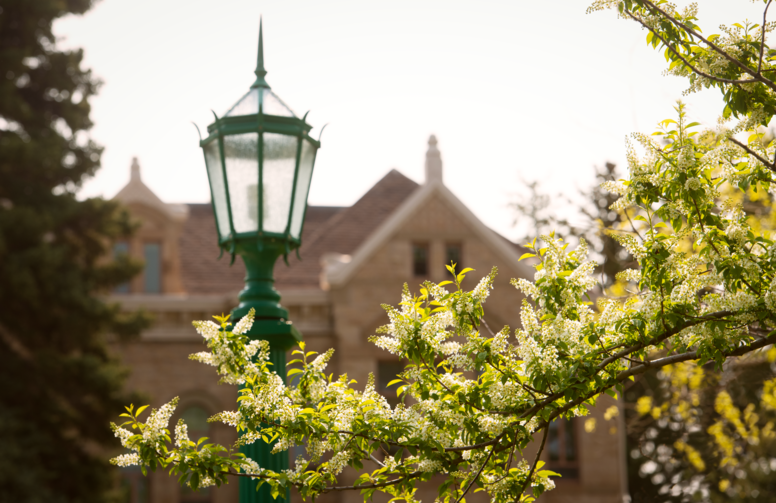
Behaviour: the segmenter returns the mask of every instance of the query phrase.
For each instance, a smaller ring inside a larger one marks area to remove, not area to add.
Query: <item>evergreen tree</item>
[[[91,126],[89,98],[95,94],[100,83],[82,66],[83,51],[58,51],[52,29],[53,20],[68,14],[82,14],[92,6],[91,0],[0,0],[0,384],[0,501],[28,502],[103,501],[112,480],[104,449],[116,445],[106,424],[120,412],[127,398],[123,391],[123,370],[107,351],[105,334],[112,333],[123,339],[137,333],[146,323],[144,315],[122,315],[116,305],[108,305],[101,297],[139,271],[139,265],[124,258],[107,261],[113,241],[132,232],[130,217],[117,204],[97,198],[78,201],[74,191],[99,168],[101,149],[85,134]]]

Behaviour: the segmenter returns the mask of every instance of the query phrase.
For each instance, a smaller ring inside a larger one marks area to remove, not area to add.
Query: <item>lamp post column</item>
[[[286,351],[303,338],[300,333],[288,320],[288,311],[280,306],[280,295],[274,287],[273,271],[276,260],[285,250],[284,245],[270,241],[260,243],[254,239],[236,245],[236,253],[242,257],[246,266],[246,285],[239,295],[240,304],[232,311],[232,318],[235,322],[247,314],[251,308],[255,309],[255,320],[251,329],[247,334],[251,339],[268,340],[270,344],[270,360],[273,369],[286,383]],[[289,469],[289,451],[271,454],[272,445],[259,440],[252,444],[241,447],[241,452],[258,463],[263,468],[278,472]],[[263,485],[257,492],[256,487],[257,481],[246,478],[239,478],[239,503],[269,503],[274,501],[270,493],[270,485]],[[285,492],[285,500],[289,502],[289,491]]]

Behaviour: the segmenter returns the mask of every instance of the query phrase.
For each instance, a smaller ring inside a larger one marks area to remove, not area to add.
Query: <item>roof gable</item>
[[[349,261],[340,263],[325,272],[325,277],[321,280],[330,286],[341,286],[347,283],[363,265],[369,262],[370,257],[386,244],[389,239],[403,228],[425,204],[434,197],[442,199],[461,220],[519,276],[532,277],[532,272],[529,267],[519,261],[521,249],[487,227],[439,180],[434,180],[415,192],[398,207],[382,225],[374,231],[352,255]]]

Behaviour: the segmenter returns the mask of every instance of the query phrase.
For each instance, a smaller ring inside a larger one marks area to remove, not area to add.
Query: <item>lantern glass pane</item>
[[[264,157],[263,168],[263,229],[268,232],[285,233],[288,223],[297,151],[298,137],[272,133],[264,133],[263,153]]]
[[[247,133],[236,135],[224,136],[224,146],[227,180],[231,206],[233,226],[236,233],[254,232],[258,231],[258,133]]]
[[[275,94],[270,89],[264,88],[253,88],[247,93],[223,115],[229,117],[258,114],[260,103],[262,106],[262,112],[265,114],[288,117],[296,117],[291,109]]]
[[[305,140],[302,144],[299,167],[295,191],[294,206],[292,210],[292,215],[290,231],[291,236],[298,239],[300,238],[307,200],[308,192],[310,185],[316,150],[312,144]]]
[[[295,117],[294,113],[291,110],[280,98],[269,89],[263,89],[262,111],[265,114],[289,117]]]
[[[261,90],[256,88],[252,88],[236,103],[224,114],[224,117],[238,116],[245,115],[258,114],[260,95]]]
[[[204,152],[212,194],[217,228],[220,238],[224,239],[228,237],[230,233],[229,219],[226,192],[220,154],[219,143],[217,138],[204,146]]]

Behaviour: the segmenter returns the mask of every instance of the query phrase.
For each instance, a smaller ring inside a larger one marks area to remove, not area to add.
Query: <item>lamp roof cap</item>
[[[225,117],[248,115],[258,114],[260,112],[267,115],[272,115],[297,118],[290,107],[273,92],[265,79],[267,72],[264,66],[263,45],[263,22],[260,18],[259,42],[258,47],[257,66],[255,71],[256,79],[247,93],[224,114]]]

